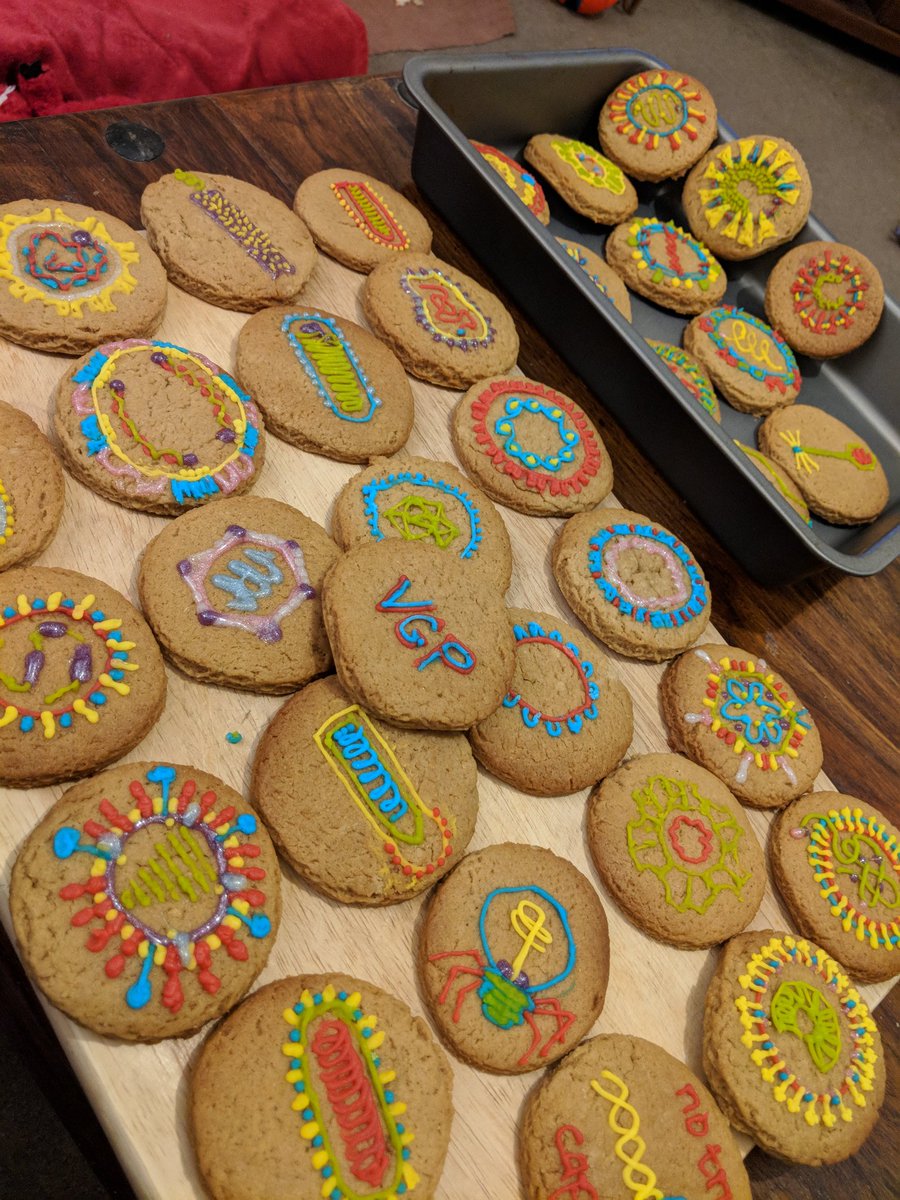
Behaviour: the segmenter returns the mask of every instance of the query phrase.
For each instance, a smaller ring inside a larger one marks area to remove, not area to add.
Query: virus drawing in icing
[[[482,540],[481,517],[471,498],[461,488],[419,471],[395,471],[365,483],[362,488],[363,509],[370,534],[375,541],[382,541],[391,529],[405,541],[423,541],[442,549],[453,548],[461,559],[470,559],[474,557]],[[465,518],[467,528],[463,530],[457,522]],[[396,490],[402,494],[396,499],[388,495]],[[388,498],[394,501],[385,508],[384,500]],[[454,514],[455,522],[448,513],[448,506]]]
[[[616,132],[632,143],[652,152],[664,143],[674,150],[679,148],[685,140],[693,141],[697,139],[700,127],[708,121],[701,105],[702,98],[693,81],[676,73],[660,70],[638,74],[625,81],[613,94],[609,103],[610,116]]]
[[[777,331],[744,309],[731,306],[719,306],[704,314],[698,321],[699,328],[705,333],[716,348],[717,355],[728,365],[748,375],[754,380],[764,383],[767,389],[785,395],[788,390],[799,391],[802,382],[798,365],[791,349]]]
[[[764,250],[767,241],[777,236],[778,231],[773,221],[782,205],[795,206],[801,195],[801,176],[789,151],[775,139],[749,137],[728,143],[715,151],[702,174],[699,191],[703,215],[708,226],[720,235],[757,252]],[[751,203],[750,193],[755,195],[756,203]]]
[[[845,254],[841,254],[827,246],[820,256],[813,256],[799,268],[790,288],[794,311],[805,328],[814,335],[832,336],[853,325],[858,313],[866,307],[866,296],[869,286],[860,267]]]
[[[513,627],[517,650],[527,646],[536,646],[552,652],[549,656],[553,664],[547,663],[547,674],[565,664],[577,681],[580,698],[578,703],[565,713],[550,714],[540,711],[519,692],[509,691],[502,701],[504,707],[518,710],[523,723],[527,729],[542,728],[551,738],[558,738],[566,732],[578,734],[586,721],[597,720],[597,704],[600,694],[599,684],[594,678],[594,665],[582,657],[580,650],[574,643],[565,641],[559,630],[546,631],[538,622],[529,622],[527,627],[515,623]]]
[[[347,337],[337,322],[316,312],[286,315],[281,324],[281,330],[286,335],[299,363],[317,391],[327,411],[342,420],[359,424],[371,421],[381,402],[367,378]]]
[[[411,300],[417,323],[435,340],[455,349],[467,350],[483,348],[493,343],[496,335],[491,321],[465,293],[460,285],[438,268],[424,267],[418,269],[411,267],[403,270],[400,279],[401,288]]]
[[[671,628],[683,625],[704,612],[709,598],[703,574],[684,544],[673,534],[649,525],[616,523],[598,531],[589,541],[588,568],[605,600],[623,615],[656,628]],[[647,595],[637,591],[627,580],[618,560],[630,552],[646,555],[661,564],[665,574],[667,591],[662,595]]]
[[[391,211],[383,197],[364,179],[333,181],[329,186],[341,208],[349,215],[357,229],[367,238],[383,249],[402,251],[410,248],[409,235]]]
[[[707,291],[723,272],[721,266],[705,246],[672,222],[664,222],[651,218],[642,218],[631,222],[626,240],[638,271],[646,271],[651,283],[678,289]]]

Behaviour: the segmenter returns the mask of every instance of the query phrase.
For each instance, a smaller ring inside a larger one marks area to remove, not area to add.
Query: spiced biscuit
[[[711,601],[709,584],[689,549],[675,534],[641,514],[618,508],[602,508],[570,518],[559,531],[552,552],[552,570],[559,587],[578,618],[606,645],[628,657],[657,662],[681,652],[702,634],[709,620]]]
[[[805,501],[782,470],[774,461],[757,449],[745,445],[734,438],[734,443],[748,459],[762,476],[767,479],[785,501],[808,526],[812,523],[808,507]]]
[[[374,715],[397,725],[424,729],[463,730],[487,716],[501,701],[511,682],[515,660],[515,643],[508,611],[496,593],[483,584],[474,584],[467,567],[434,547],[394,540],[357,545],[338,560],[325,577],[323,611],[339,680],[352,699]]]
[[[319,249],[351,269],[367,272],[399,251],[413,250],[428,253],[431,247],[432,231],[424,215],[399,192],[386,183],[355,169],[332,168],[311,174],[300,183],[293,202],[294,211],[305,223]]]
[[[406,730],[384,725],[351,700],[334,676],[310,684],[286,703],[264,731],[254,760],[251,795],[280,851],[306,882],[339,902],[380,905],[409,899],[423,892],[449,871],[465,850],[474,831],[478,808],[477,769],[466,739],[459,734]]]
[[[29,562],[43,551],[55,536],[65,505],[64,475],[58,460],[45,436],[29,416],[13,406],[0,401],[0,571]]]
[[[812,512],[826,521],[842,525],[862,524],[873,520],[884,510],[889,498],[889,484],[883,467],[867,443],[847,425],[819,408],[796,404],[789,408],[772,413],[758,429],[759,448],[775,461],[801,493]]]
[[[602,778],[620,761],[630,745],[633,731],[631,695],[610,669],[599,647],[568,623],[550,614],[512,608],[509,613],[516,642],[516,667],[510,687],[499,708],[468,732],[477,761],[498,777],[529,794],[554,796],[576,792]]]
[[[628,322],[632,322],[632,313],[630,297],[627,289],[620,278],[601,257],[588,247],[568,239],[557,237],[556,240],[569,257],[575,261],[605,298],[609,300]]]
[[[721,423],[721,412],[718,398],[711,380],[706,372],[696,358],[686,350],[671,344],[646,338],[648,345],[687,390],[716,423]]]
[[[466,855],[431,898],[419,942],[418,967],[424,998],[440,1034],[456,1056],[475,1067],[503,1074],[516,1074],[544,1067],[572,1049],[590,1028],[603,1008],[609,972],[609,945],[606,916],[599,898],[586,877],[571,862],[537,846],[503,843]]]
[[[663,307],[682,314],[699,313],[721,301],[728,283],[725,272],[707,247],[672,222],[663,222],[655,218],[637,218],[614,228],[607,239],[605,250],[608,263],[635,292]]]
[[[606,448],[589,416],[574,400],[537,381],[521,377],[501,375],[476,382],[459,400],[452,414],[451,433],[455,449],[466,472],[498,503],[532,516],[561,516],[591,508],[607,497],[613,486],[613,467]]]
[[[125,597],[105,583],[74,571],[45,567],[14,568],[0,575],[0,783],[15,787],[36,787],[77,778],[95,771],[126,754],[141,741],[162,713],[166,696],[166,675],[160,651],[147,624]]]
[[[326,571],[339,555],[339,550],[320,526],[291,506],[269,499],[241,497],[188,513],[167,525],[144,549],[137,585],[142,607],[168,659],[183,672],[203,682],[257,692],[278,694],[293,691],[331,668],[332,660],[322,615],[321,590]]]
[[[291,302],[302,291],[316,264],[316,247],[304,222],[279,199],[250,183],[225,175],[178,170],[146,186],[141,198],[141,218],[151,245],[163,262],[169,279],[183,290],[210,303],[237,311],[254,312],[268,305]]]
[[[453,388],[463,388],[481,379],[514,367],[520,343],[513,319],[497,296],[452,265],[431,255],[411,251],[398,253],[374,269],[366,279],[362,297],[363,310],[377,337],[393,350],[410,373],[429,382]]]
[[[573,210],[600,224],[616,224],[630,217],[637,210],[638,200],[634,187],[620,167],[583,141],[557,134],[544,133],[533,136],[524,147],[524,157]]]
[[[839,964],[816,945],[782,932],[758,930],[736,936],[726,945],[706,995],[703,1035],[703,1066],[711,1090],[734,1128],[748,1133],[765,1150],[779,1158],[813,1166],[840,1161],[859,1149],[875,1124],[885,1091],[885,1066],[878,1026]]]
[[[234,378],[201,353],[166,342],[133,339],[103,344],[70,367],[56,389],[54,427],[65,466],[75,478],[100,495],[126,507],[162,515],[172,515],[223,496],[244,492],[255,482],[264,458],[264,428],[255,404]]]
[[[472,139],[471,144],[484,160],[499,176],[525,206],[545,227],[549,224],[550,212],[542,186],[527,169],[495,147]]]
[[[866,982],[881,982],[900,974],[900,831],[883,813],[860,799],[838,793],[817,791],[800,798],[779,814],[772,830],[769,847],[774,878],[799,932],[813,939],[841,962],[853,977]]]
[[[411,457],[400,459],[376,459],[372,465],[350,479],[338,495],[332,513],[332,535],[344,551],[359,543],[399,538],[434,546],[467,565],[496,592],[503,595],[511,584],[512,556],[509,535],[502,517],[488,498],[451,464],[422,458]]]
[[[275,851],[264,829],[239,794],[212,775],[188,767],[139,761],[114,768],[68,789],[28,837],[12,870],[10,906],[17,939],[26,969],[49,1001],[79,1023],[102,1035],[143,1042],[191,1034],[232,1007],[249,988],[267,961],[280,918],[280,878]]]
[[[608,1034],[592,1038],[573,1051],[555,1070],[546,1073],[526,1099],[519,1138],[519,1162],[527,1200],[586,1200],[590,1197],[624,1198],[633,1194],[650,1196],[696,1200],[715,1194],[735,1200],[752,1200],[749,1180],[728,1122],[704,1084],[684,1064],[653,1043],[637,1037]]]
[[[238,335],[236,372],[262,410],[268,430],[299,448],[342,461],[365,463],[378,454],[392,454],[404,445],[413,427],[414,403],[407,376],[397,357],[371,333],[354,322],[324,310],[274,306],[249,318]]]
[[[410,1194],[429,1200],[437,1189],[450,1137],[453,1114],[451,1068],[424,1021],[412,1014],[406,1004],[368,982],[338,974],[282,978],[259,989],[214,1030],[202,1047],[190,1077],[189,1115],[192,1141],[201,1175],[213,1200],[320,1200],[324,1197],[376,1196],[396,1200]],[[252,1064],[253,1087],[235,1064]]]
[[[721,644],[704,644],[686,652],[668,666],[660,685],[661,708],[671,747],[712,772],[744,803],[757,808],[780,808],[809,790],[822,767],[823,755],[819,732],[808,710],[794,691],[767,662],[742,649]]]
[[[793,353],[779,333],[757,317],[742,308],[722,304],[707,311],[688,323],[683,335],[685,349],[694,356],[706,370],[721,394],[735,409],[755,415],[764,414],[793,403],[801,391],[802,379]]]
[[[78,355],[106,340],[153,335],[163,318],[167,296],[166,276],[161,262],[142,236],[112,215],[77,204],[47,199],[24,199],[0,205],[0,336],[35,350]]]

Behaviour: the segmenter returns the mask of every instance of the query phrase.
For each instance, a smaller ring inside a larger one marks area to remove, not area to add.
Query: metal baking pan
[[[622,80],[639,71],[668,64],[632,48],[468,57],[420,55],[408,60],[403,73],[404,94],[419,109],[411,172],[422,191],[464,241],[714,533],[754,577],[767,584],[790,582],[830,566],[854,575],[872,575],[887,566],[900,551],[900,436],[893,416],[900,377],[900,308],[888,297],[879,329],[861,349],[826,364],[798,355],[803,381],[800,402],[819,406],[844,421],[870,444],[888,472],[891,499],[881,518],[863,527],[836,527],[816,520],[808,527],[733,444],[733,438],[755,447],[758,419],[722,404],[722,426],[715,425],[644,342],[645,337],[679,344],[686,319],[656,307],[632,293],[633,325],[629,325],[555,243],[554,236],[570,237],[602,253],[607,231],[574,212],[548,188],[551,222],[545,229],[468,142],[470,138],[490,144],[520,162],[527,139],[539,132],[561,133],[597,146],[597,120],[603,100]],[[725,300],[764,317],[762,302],[768,273],[786,246],[753,260],[723,263],[729,280]],[[640,215],[671,220],[687,228],[680,200],[682,180],[637,185]],[[836,239],[812,216],[794,243],[828,238],[853,244],[852,229]],[[720,141],[737,136],[720,118]]]

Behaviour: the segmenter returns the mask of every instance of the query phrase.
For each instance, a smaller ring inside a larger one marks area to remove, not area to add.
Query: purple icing
[[[118,394],[123,394],[125,390],[125,386],[122,380],[118,379],[110,380],[109,388]]]
[[[76,648],[70,663],[69,671],[70,681],[86,682],[92,678],[92,652],[90,646],[81,643]]]
[[[188,576],[191,572],[191,564],[189,560],[182,560],[177,564],[177,568],[182,577]]]
[[[38,631],[42,636],[52,638],[58,638],[66,635],[67,631],[67,626],[65,623],[56,621],[44,621],[38,627]]]
[[[211,626],[216,624],[218,620],[218,615],[215,611],[209,610],[203,610],[197,614],[198,620],[201,625],[207,626]]]
[[[260,625],[257,636],[262,641],[270,644],[281,640],[283,635],[279,626],[274,623]]]
[[[190,452],[183,455],[183,465],[190,467],[196,466],[200,460],[196,454]]]
[[[222,428],[215,435],[217,439],[223,442],[234,442],[236,437],[236,436],[233,430],[226,428]]]
[[[285,544],[289,549],[296,550],[300,549],[299,543],[292,539],[286,539]]]
[[[246,537],[247,531],[245,528],[235,524],[234,524],[227,527],[226,532],[235,536],[242,537]]]
[[[93,240],[89,232],[85,230],[77,230],[72,233],[71,240],[78,245],[89,246],[93,244]]]
[[[167,357],[164,353],[156,352],[150,355],[150,361],[158,365],[166,365],[168,361]]]
[[[36,682],[43,668],[45,661],[45,657],[42,651],[33,650],[25,655],[25,667],[24,682],[30,685]]]

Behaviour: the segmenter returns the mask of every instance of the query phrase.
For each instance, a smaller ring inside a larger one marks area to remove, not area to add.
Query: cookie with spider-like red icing
[[[719,302],[725,294],[727,278],[720,264],[707,246],[670,221],[664,222],[653,217],[633,219],[617,226],[609,235],[604,249],[608,263],[634,291],[661,306],[681,314],[696,314]]]

